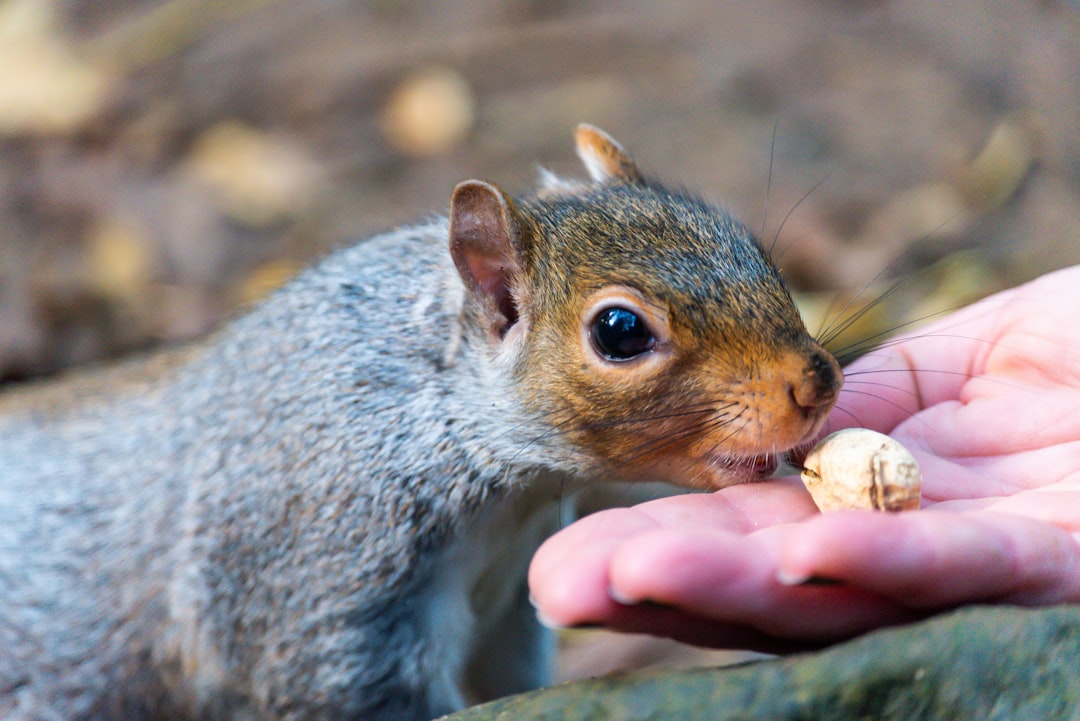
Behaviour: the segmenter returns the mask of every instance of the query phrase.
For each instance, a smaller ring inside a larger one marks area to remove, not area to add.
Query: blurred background
[[[494,181],[512,193],[529,189],[540,165],[561,174],[582,174],[572,149],[572,129],[580,120],[595,123],[620,139],[648,174],[720,203],[761,233],[795,290],[812,330],[848,301],[873,302],[899,277],[904,284],[859,320],[848,338],[865,338],[1080,260],[1080,8],[1069,1],[760,0],[755,2],[579,0],[300,2],[277,0],[6,0],[0,3],[0,382],[26,379],[148,347],[200,336],[280,284],[314,255],[446,208],[454,183],[473,176]],[[623,638],[620,648],[565,655],[567,677],[654,661],[668,652]]]

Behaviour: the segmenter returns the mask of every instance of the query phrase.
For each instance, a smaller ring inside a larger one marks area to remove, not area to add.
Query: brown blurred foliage
[[[694,189],[726,206],[763,233],[815,321],[840,293],[881,294],[880,277],[910,274],[964,249],[977,250],[927,274],[873,319],[874,327],[893,325],[929,296],[948,305],[1080,260],[1080,20],[1075,6],[1065,2],[766,1],[753,3],[482,0],[433,4],[403,0],[303,3],[263,0],[88,1],[5,0],[0,15],[0,379],[36,375],[145,346],[197,336],[279,283],[314,254],[445,207],[453,184],[470,176],[492,179],[512,191],[528,188],[538,163],[562,173],[578,173],[570,142],[571,127],[583,119],[612,131],[658,178]]]

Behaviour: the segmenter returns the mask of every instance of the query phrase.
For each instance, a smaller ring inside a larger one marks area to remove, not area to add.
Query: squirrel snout
[[[799,376],[790,382],[790,395],[795,404],[808,416],[828,411],[836,399],[843,382],[842,371],[833,356],[820,347],[815,347],[811,351]]]

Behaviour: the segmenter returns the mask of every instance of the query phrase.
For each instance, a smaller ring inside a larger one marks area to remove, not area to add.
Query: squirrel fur
[[[523,580],[531,552],[556,526],[561,492],[603,480],[664,480],[689,487],[712,488],[760,478],[777,454],[813,439],[834,401],[842,379],[837,364],[808,336],[781,278],[748,230],[705,202],[646,180],[620,145],[595,127],[581,125],[576,140],[591,180],[567,181],[548,176],[535,193],[513,199],[488,182],[468,181],[455,188],[448,217],[391,232],[329,255],[203,344],[8,392],[0,399],[0,717],[10,719],[345,719],[417,721],[545,683],[551,648],[529,605]]]

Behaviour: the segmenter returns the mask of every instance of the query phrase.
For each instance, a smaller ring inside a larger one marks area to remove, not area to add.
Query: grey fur
[[[331,256],[211,341],[152,374],[140,368],[106,371],[94,383],[62,384],[40,395],[20,390],[0,402],[0,711],[4,718],[81,719],[176,717],[427,719],[474,700],[457,689],[470,644],[484,642],[477,610],[500,618],[525,599],[509,597],[495,608],[471,609],[471,586],[486,573],[506,574],[509,586],[520,589],[529,551],[546,531],[553,505],[512,490],[545,487],[544,428],[524,418],[511,386],[459,326],[463,289],[446,252],[446,222],[441,221],[369,241]],[[485,688],[487,694],[513,692],[545,680],[535,652],[501,664],[506,686]],[[490,533],[509,534],[519,522],[537,527],[516,558],[486,559]],[[460,612],[435,629],[428,625],[455,600]],[[534,622],[524,635],[539,637]]]
[[[702,355],[741,353],[749,367],[758,356],[740,349],[786,344],[815,354],[778,275],[745,229],[700,202],[647,185],[615,142],[587,126],[577,137],[596,183],[554,183],[518,203],[529,244],[515,249],[529,266],[503,279],[502,255],[484,256],[490,245],[464,246],[481,253],[454,267],[446,219],[390,233],[331,255],[211,339],[197,347],[0,396],[0,716],[11,719],[362,719],[366,721],[421,721],[483,699],[543,684],[551,647],[529,608],[523,582],[528,561],[540,540],[554,528],[562,489],[603,478],[640,476],[634,460],[603,458],[567,440],[575,414],[563,411],[558,358],[580,329],[551,326],[574,299],[575,283],[635,283],[667,302],[701,333]],[[492,186],[473,183],[463,223],[470,234],[497,223],[516,206]],[[651,421],[613,405],[608,418],[590,428],[634,442]],[[685,397],[643,398],[658,420],[701,416],[677,413]],[[750,412],[695,427],[731,437],[725,423],[751,424]],[[736,472],[716,447],[717,473]],[[467,289],[460,273],[478,272]],[[734,406],[720,394],[720,414]]]

